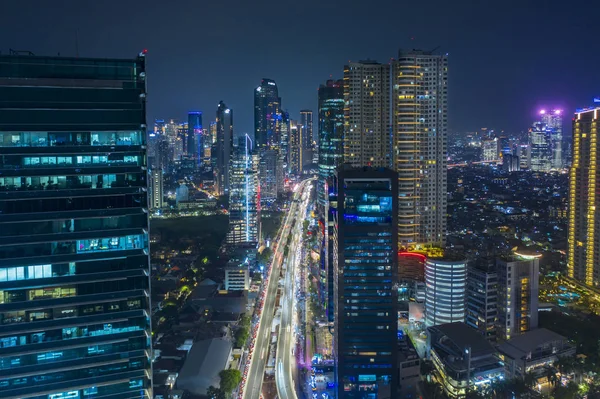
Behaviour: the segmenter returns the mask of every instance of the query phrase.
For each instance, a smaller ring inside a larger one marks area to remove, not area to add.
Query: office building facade
[[[498,317],[497,304],[497,299],[498,279],[495,262],[494,258],[482,258],[474,262],[468,266],[466,302],[466,324],[477,331],[488,340],[493,342],[496,341],[496,326]]]
[[[351,62],[344,67],[344,92],[345,110],[344,133],[344,162],[354,167],[368,166],[377,167],[390,167],[391,165],[390,107],[390,66],[386,64],[380,64],[374,61]]]
[[[344,80],[335,81],[330,80],[319,87],[318,96],[318,161],[319,175],[317,187],[317,202],[323,209],[328,201],[327,182],[334,174],[337,167],[343,163],[344,114]],[[325,209],[321,213],[326,214]]]
[[[573,128],[572,163],[569,176],[569,219],[568,236],[567,275],[589,286],[597,287],[600,283],[600,264],[598,260],[600,253],[600,228],[598,222],[600,218],[600,205],[597,190],[600,186],[597,170],[597,164],[599,156],[598,136],[600,121],[600,106],[581,109],[576,112],[573,119]]]
[[[465,306],[467,271],[467,263],[465,259],[449,257],[443,258],[430,258],[425,261],[425,281],[426,287],[425,310],[425,320],[427,326],[433,326],[446,323],[465,322]]]
[[[516,254],[496,259],[496,264],[498,280],[497,299],[498,316],[497,337],[502,340],[506,340],[536,328],[538,324],[539,269],[539,256],[516,255]]]
[[[230,164],[233,146],[233,110],[227,107],[223,101],[220,101],[217,108],[216,117],[216,135],[215,152],[214,157],[216,162],[214,172],[215,191],[219,195],[226,195],[229,191],[229,175]]]
[[[334,355],[336,363],[337,398],[395,398],[398,386],[397,357],[397,291],[395,286],[397,281],[397,174],[389,169],[351,168],[340,167],[337,172],[336,192],[338,197],[334,235],[336,250],[333,255],[335,279],[334,288],[335,306],[334,335]]]
[[[229,210],[229,230],[226,239],[227,244],[240,244],[245,243],[257,245],[259,239],[258,234],[260,221],[259,212],[260,207],[258,195],[258,156],[253,153],[253,144],[251,139],[247,134],[240,138],[238,145],[234,147],[234,151],[230,171]]]
[[[413,50],[409,52],[400,51],[398,59],[392,63],[391,83],[392,91],[391,117],[393,169],[399,173],[399,241],[401,246],[409,248],[419,244],[433,245],[443,247],[445,243],[447,219],[446,215],[447,201],[447,126],[448,104],[448,56],[429,52]]]
[[[148,204],[146,158],[146,73],[145,56],[142,52],[136,59],[104,59],[2,55],[0,59],[0,234],[0,364],[3,382],[0,386],[0,397],[30,399],[82,399],[96,397],[152,399],[151,342],[148,235]]]

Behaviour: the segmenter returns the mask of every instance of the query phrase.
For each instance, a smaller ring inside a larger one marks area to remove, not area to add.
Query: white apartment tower
[[[149,196],[150,202],[150,206],[151,210],[155,210],[163,208],[164,205],[163,200],[164,196],[163,187],[163,172],[161,168],[156,168],[150,172],[150,186],[149,188],[150,192]]]
[[[444,246],[446,230],[447,184],[447,125],[448,103],[448,56],[417,50],[406,52],[400,50],[398,59],[392,63],[391,79],[393,156],[393,167],[399,174],[399,214],[398,223],[399,245],[403,247],[412,247],[422,244],[438,246]]]
[[[345,103],[344,134],[344,162],[354,167],[368,166],[377,167],[390,167],[391,161],[390,110],[390,66],[386,64],[380,64],[374,61],[368,60],[366,61],[352,62],[344,67],[344,99]]]

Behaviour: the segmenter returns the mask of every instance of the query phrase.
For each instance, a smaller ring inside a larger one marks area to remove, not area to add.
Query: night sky
[[[4,55],[10,48],[33,51],[36,55],[76,55],[76,31],[78,31],[79,56],[131,58],[143,49],[148,49],[148,118],[184,118],[188,110],[203,110],[205,123],[213,119],[219,99],[235,110],[235,131],[244,132],[253,130],[253,90],[264,76],[275,79],[278,84],[283,107],[296,119],[302,107],[316,110],[318,85],[330,77],[341,78],[346,61],[370,58],[383,62],[397,56],[397,48],[439,49],[450,54],[449,122],[452,131],[471,131],[485,126],[514,132],[526,129],[540,106],[560,106],[570,113],[574,108],[590,105],[593,97],[600,95],[600,44],[598,40],[600,1],[573,2],[553,0],[509,0],[492,2],[473,0],[410,1],[398,0],[295,1],[235,0],[99,0],[0,0],[0,49]]]

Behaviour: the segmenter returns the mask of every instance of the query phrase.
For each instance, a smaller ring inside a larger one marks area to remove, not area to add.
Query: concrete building
[[[504,368],[497,358],[495,349],[485,338],[463,323],[449,323],[428,328],[427,345],[430,359],[434,365],[438,380],[440,381],[445,393],[451,398],[464,398],[466,392],[472,389],[481,389],[500,379],[504,379]]]
[[[389,131],[390,121],[390,65],[368,60],[366,61],[352,62],[344,67],[344,97],[345,105],[344,138],[344,162],[354,167],[368,166],[377,167],[390,167],[392,154],[391,139]]]
[[[538,324],[539,267],[539,255],[523,255],[516,254],[496,259],[496,267],[498,279],[497,293],[498,315],[497,335],[499,339],[506,340],[523,333],[537,328]]]
[[[555,361],[560,357],[570,357],[575,356],[576,348],[568,342],[567,338],[544,328],[540,328],[522,334],[511,339],[501,344],[498,348],[500,359],[504,362],[506,378],[524,379],[527,373],[532,373],[537,376],[546,376],[548,366],[552,367]]]
[[[408,248],[423,244],[443,247],[445,243],[447,218],[446,214],[447,202],[447,128],[448,106],[448,56],[420,50],[404,51],[400,50],[397,61],[392,62],[391,96],[392,168],[398,172],[399,180],[399,206],[398,237],[400,246]],[[382,101],[382,106],[387,104]]]
[[[179,186],[176,189],[176,203],[178,204],[181,202],[185,202],[189,201],[189,189],[187,185],[182,181],[181,181]]]
[[[496,339],[497,309],[497,292],[498,278],[496,270],[495,259],[486,257],[469,264],[467,278],[466,315],[466,324],[474,329],[488,340],[494,342]]]
[[[465,302],[466,296],[467,262],[462,258],[451,255],[441,258],[437,258],[429,257],[425,262],[425,273],[426,295],[425,301],[426,325],[433,326],[446,323],[465,322]]]
[[[576,112],[573,119],[573,158],[569,176],[569,209],[567,275],[589,286],[597,288],[600,284],[600,263],[598,259],[600,252],[600,196],[597,191],[600,185],[597,167],[600,149],[598,142],[598,137],[600,122],[600,105],[594,107],[581,109]],[[600,104],[600,99],[596,100]]]
[[[228,262],[225,268],[225,290],[230,291],[234,291],[249,290],[250,281],[249,274],[249,265],[247,261],[241,262],[232,261],[234,262]]]
[[[417,352],[408,336],[401,334],[398,344],[398,351],[399,393],[397,397],[403,399],[412,399],[418,397],[418,386],[421,380],[421,375],[420,368],[421,362]]]
[[[396,398],[398,384],[397,331],[397,255],[397,174],[389,169],[381,169],[340,167],[337,172],[335,190],[338,197],[346,200],[338,202],[335,217],[333,241],[337,244],[333,256],[335,277],[334,282],[335,313],[334,326],[334,350],[336,366],[337,398],[353,398],[376,397],[382,399]]]

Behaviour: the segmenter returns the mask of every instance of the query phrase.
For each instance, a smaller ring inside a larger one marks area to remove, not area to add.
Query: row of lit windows
[[[75,175],[20,177],[0,177],[0,189],[9,190],[21,189],[34,190],[76,189],[87,188],[94,188],[92,189],[138,186],[142,186],[146,183],[144,174],[129,174],[80,175]]]
[[[53,342],[88,337],[117,334],[127,332],[143,330],[146,324],[145,319],[139,319],[136,321],[130,320],[112,323],[103,323],[86,326],[51,329],[42,332],[38,332],[29,334],[0,337],[0,348],[5,348],[47,342]],[[141,300],[137,300],[128,300],[128,309],[141,308]]]
[[[8,155],[0,157],[0,167],[17,167],[21,166],[26,167],[42,167],[46,166],[51,167],[62,166],[67,167],[73,165],[81,166],[90,165],[139,165],[140,156],[136,155],[125,155],[117,153],[116,154],[106,155],[58,156],[27,156],[23,157],[19,155],[12,156]]]
[[[141,308],[141,300],[127,300],[125,301],[118,301],[94,305],[88,305],[74,306],[50,309],[29,311],[12,311],[0,313],[0,324],[14,324],[56,319],[67,318],[97,314],[117,312],[121,311],[139,309]]]
[[[39,147],[93,145],[91,146],[112,145],[141,145],[144,141],[144,133],[137,131],[122,132],[82,132],[78,133],[58,132],[0,132],[0,147]]]

